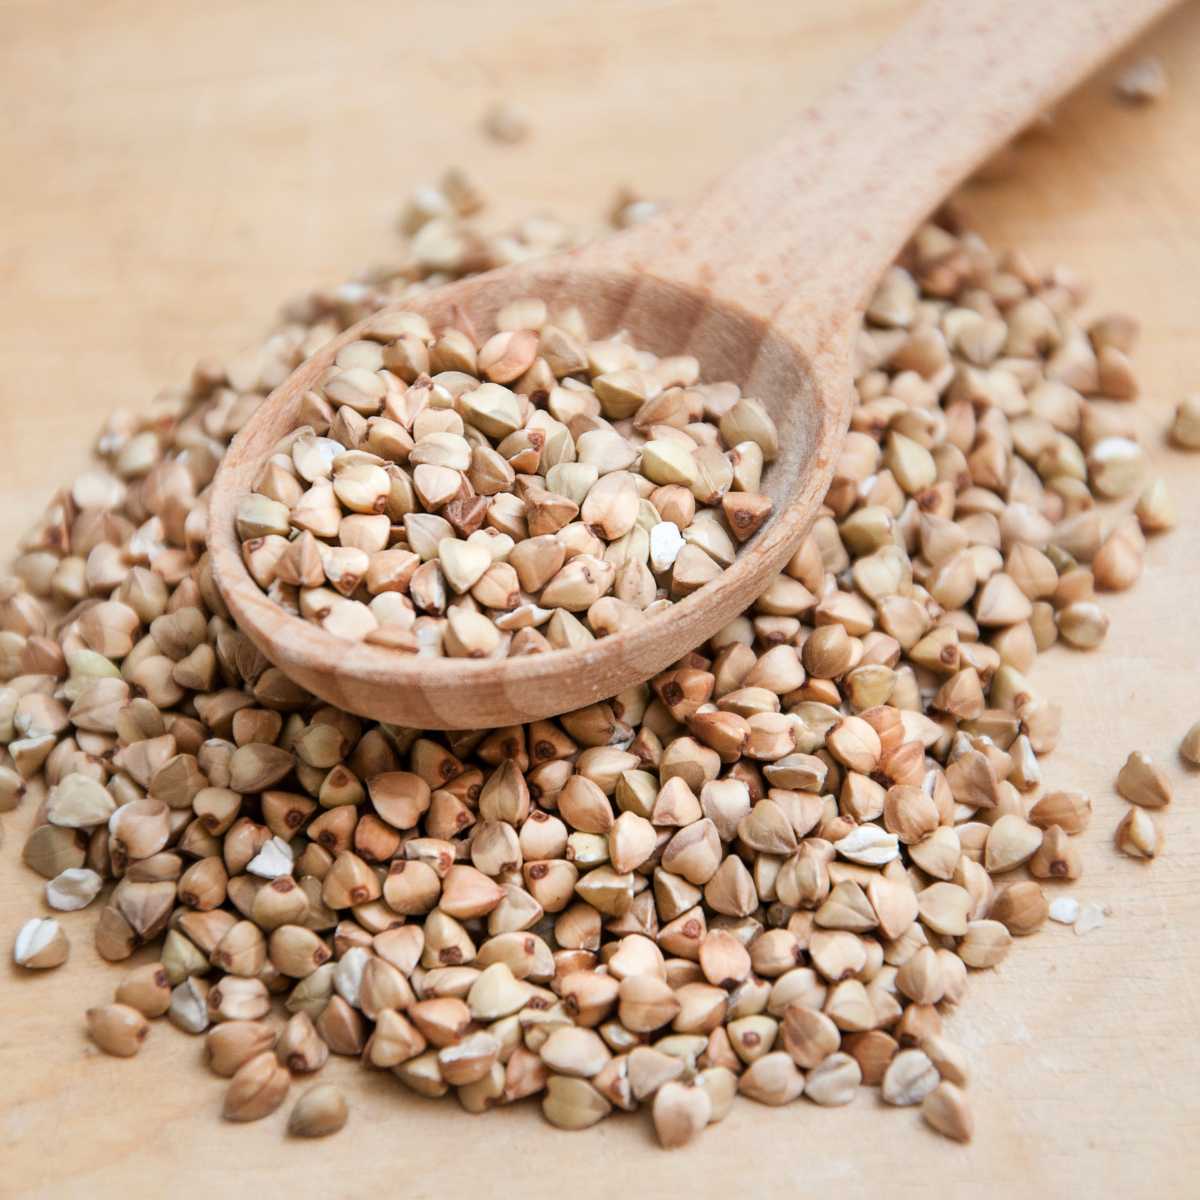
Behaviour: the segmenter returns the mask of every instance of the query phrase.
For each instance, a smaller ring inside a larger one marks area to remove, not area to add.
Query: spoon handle
[[[1177,0],[932,0],[828,96],[811,106],[783,139],[721,179],[700,203],[638,228],[627,241],[626,260],[643,271],[728,300],[810,345],[820,344],[858,317],[878,278],[920,221],[967,175],[1094,68],[1174,4]]]

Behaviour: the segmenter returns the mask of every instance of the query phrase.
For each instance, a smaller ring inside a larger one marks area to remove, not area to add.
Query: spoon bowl
[[[783,139],[718,182],[699,203],[580,250],[459,281],[397,307],[421,312],[435,331],[467,321],[480,336],[494,332],[497,309],[514,298],[540,297],[552,313],[577,305],[593,337],[630,329],[638,346],[661,354],[694,354],[706,380],[729,379],[766,405],[779,428],[780,453],[763,478],[774,514],[717,579],[638,625],[580,648],[502,659],[429,658],[340,638],[286,611],[261,592],[244,566],[234,524],[237,506],[277,443],[297,426],[300,402],[345,343],[364,335],[379,313],[345,332],[309,359],[262,404],[233,442],[211,487],[208,542],[215,579],[233,617],[264,655],[315,695],[352,712],[411,727],[476,729],[517,724],[582,707],[649,678],[696,647],[751,604],[806,536],[831,480],[851,409],[853,348],[868,297],[918,224],[969,172],[1175,1],[1155,0],[930,0],[907,25],[818,105],[807,110]],[[932,334],[941,336],[936,318],[925,313]],[[971,265],[945,263],[950,273]]]
[[[392,305],[347,330],[311,357],[270,398],[229,449],[211,502],[209,544],[216,579],[233,617],[266,657],[315,695],[344,709],[393,723],[424,728],[486,728],[540,719],[608,697],[659,672],[745,610],[794,551],[811,524],[830,479],[849,409],[848,339],[819,353],[818,361],[757,316],[720,303],[679,284],[628,271],[603,270],[604,250],[585,251],[495,272],[433,290],[414,304]],[[764,476],[764,489],[774,502],[771,518],[718,579],[634,627],[579,648],[505,659],[428,658],[340,638],[280,607],[264,594],[246,570],[235,528],[236,507],[278,441],[297,427],[301,400],[347,342],[369,335],[372,324],[393,311],[419,311],[435,330],[465,320],[483,336],[495,330],[495,313],[508,301],[533,294],[545,300],[551,312],[577,305],[595,336],[636,329],[639,347],[661,354],[695,354],[705,379],[730,379],[765,403],[778,425],[781,451]]]

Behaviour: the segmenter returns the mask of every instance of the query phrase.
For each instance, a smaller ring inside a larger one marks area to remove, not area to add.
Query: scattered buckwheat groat
[[[260,656],[228,618],[205,555],[206,491],[229,442],[268,393],[328,338],[390,303],[415,304],[427,285],[571,245],[573,235],[544,217],[491,237],[463,218],[480,206],[469,180],[456,173],[413,197],[402,219],[410,240],[387,267],[294,303],[265,342],[226,362],[206,362],[152,414],[114,416],[101,433],[96,467],[55,495],[0,589],[0,810],[47,787],[22,853],[55,906],[95,901],[94,945],[112,963],[154,944],[160,957],[129,972],[86,1022],[102,1050],[131,1056],[159,1017],[203,1041],[229,1120],[253,1121],[281,1108],[293,1078],[316,1076],[332,1054],[351,1057],[423,1097],[453,1096],[471,1114],[534,1096],[554,1126],[583,1130],[616,1110],[646,1109],[664,1146],[684,1146],[726,1115],[737,1094],[764,1105],[847,1103],[868,1086],[957,1140],[971,1136],[964,1057],[942,1030],[971,984],[1051,919],[1095,929],[1105,911],[1067,897],[1093,801],[1047,780],[1061,714],[1035,684],[1035,659],[1057,642],[1095,647],[1108,625],[1096,592],[1135,584],[1148,535],[1174,524],[1162,484],[1147,483],[1131,410],[1136,323],[1120,314],[1084,319],[1079,278],[994,251],[947,212],[920,230],[873,297],[857,347],[857,408],[823,508],[807,540],[748,611],[657,678],[585,709],[523,727],[445,734],[379,725],[316,701]],[[625,339],[594,342],[571,314],[546,313],[532,300],[505,313],[499,339],[481,345],[403,317],[346,349],[296,434],[265,467],[241,516],[249,561],[271,593],[352,636],[379,634],[421,653],[517,652],[582,642],[710,578],[764,511],[757,487],[774,435],[762,412],[728,385],[701,385],[691,360],[646,357]],[[288,1127],[302,1137],[336,1131],[345,1119],[345,1099],[319,1083],[296,1102]],[[1151,763],[1126,767],[1121,790],[1139,806],[1170,798]],[[1121,848],[1151,845],[1136,806]]]
[[[1200,766],[1200,722],[1197,722],[1188,730],[1180,744],[1180,754],[1190,766]]]
[[[1120,99],[1131,104],[1148,104],[1159,100],[1166,94],[1168,83],[1165,68],[1160,58],[1154,55],[1146,55],[1130,64],[1122,70],[1115,83],[1115,92]]]
[[[609,212],[611,223],[616,229],[627,229],[648,220],[662,211],[661,206],[655,201],[645,197],[629,187],[622,187],[618,191]]]
[[[947,1137],[962,1142],[970,1141],[974,1131],[974,1120],[964,1093],[952,1083],[942,1082],[921,1103],[921,1116],[937,1131]]]
[[[1118,793],[1133,804],[1141,807],[1154,809],[1166,807],[1172,801],[1173,789],[1165,774],[1154,763],[1151,757],[1138,750],[1130,754],[1117,776],[1116,787]]]
[[[26,922],[18,932],[14,946],[13,957],[16,965],[32,970],[49,969],[62,965],[69,956],[69,943],[58,921],[50,918],[35,918]]]
[[[266,1051],[249,1059],[236,1070],[226,1092],[222,1112],[227,1121],[246,1122],[258,1120],[275,1111],[285,1099],[291,1079],[286,1068],[280,1065],[272,1052]]]
[[[288,1132],[293,1136],[309,1138],[326,1136],[343,1128],[348,1118],[348,1108],[344,1095],[340,1089],[332,1085],[317,1085],[302,1095],[293,1108],[288,1120]]]
[[[131,1057],[137,1054],[149,1033],[149,1025],[142,1013],[127,1005],[119,1003],[113,1003],[87,1010],[86,1016],[88,1031],[99,1048],[109,1055],[120,1057]]]
[[[1170,432],[1171,439],[1176,446],[1190,450],[1200,449],[1200,393],[1187,396],[1178,406]]]
[[[507,101],[499,101],[488,109],[483,118],[483,127],[486,134],[495,141],[512,144],[525,140],[530,133],[531,121],[528,112],[520,105]]]
[[[1156,857],[1162,847],[1162,835],[1153,818],[1144,808],[1132,805],[1118,826],[1115,835],[1116,844],[1121,851],[1131,857],[1150,859]]]

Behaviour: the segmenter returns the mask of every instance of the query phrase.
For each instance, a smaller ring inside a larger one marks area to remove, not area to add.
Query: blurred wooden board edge
[[[1021,141],[1012,177],[966,190],[965,207],[995,246],[1020,245],[1039,262],[1066,262],[1095,281],[1095,308],[1123,307],[1143,319],[1141,426],[1180,507],[1181,529],[1150,544],[1145,578],[1133,592],[1104,600],[1113,628],[1102,654],[1054,651],[1037,667],[1036,684],[1067,706],[1062,742],[1045,767],[1050,783],[1087,789],[1097,798],[1078,898],[1112,905],[1107,925],[1083,939],[1058,926],[1019,946],[993,978],[978,978],[948,1028],[972,1053],[976,1141],[957,1148],[925,1132],[914,1112],[887,1112],[866,1092],[850,1114],[801,1103],[778,1112],[744,1102],[686,1153],[659,1153],[645,1117],[621,1118],[574,1136],[548,1129],[528,1104],[478,1118],[409,1096],[390,1079],[337,1060],[320,1077],[347,1083],[352,1123],[338,1138],[308,1146],[284,1140],[285,1109],[257,1125],[234,1128],[218,1120],[222,1084],[199,1067],[200,1044],[160,1024],[134,1064],[98,1056],[82,1036],[81,1009],[105,998],[120,972],[98,961],[89,941],[93,912],[67,915],[73,960],[53,978],[29,978],[5,962],[0,1048],[0,1195],[242,1195],[458,1197],[501,1188],[524,1196],[861,1194],[1010,1196],[1030,1187],[1058,1196],[1192,1196],[1200,1160],[1197,1038],[1200,835],[1196,780],[1174,758],[1176,741],[1197,717],[1194,567],[1200,552],[1198,459],[1166,452],[1160,439],[1176,397],[1199,386],[1193,348],[1200,266],[1200,81],[1192,68],[1200,34],[1200,8],[1191,5],[1147,39],[1168,64],[1172,90],[1160,105],[1136,112],[1113,104],[1106,75],[1061,107],[1052,128]],[[0,417],[7,452],[0,530],[10,548],[55,488],[82,467],[103,409],[139,405],[208,349],[230,353],[251,342],[285,294],[313,282],[337,282],[368,247],[389,245],[384,219],[403,194],[373,178],[336,180],[316,169],[304,195],[306,232],[291,261],[260,224],[237,230],[229,189],[247,189],[244,222],[275,200],[275,176],[326,156],[344,166],[343,147],[299,137],[288,53],[230,35],[239,20],[285,31],[284,49],[311,66],[325,45],[312,5],[176,5],[157,15],[125,1],[107,6],[16,4],[3,18],[15,34],[1,53],[2,139]],[[539,189],[566,218],[592,221],[620,180],[672,198],[701,183],[750,129],[769,137],[780,91],[812,94],[881,36],[906,6],[856,0],[833,16],[775,3],[756,6],[753,23],[731,7],[622,5],[570,12],[542,1],[509,5],[499,16],[464,6],[490,26],[465,50],[478,75],[404,122],[404,135],[432,156],[421,120],[493,166],[499,215],[520,215]],[[1110,790],[1116,768],[1133,747],[1159,754],[1180,792],[1164,819],[1167,853],[1149,868],[1116,857],[1109,838],[1123,807]],[[625,141],[588,139],[586,162],[571,173],[554,152],[555,121],[598,117],[576,79],[584,34],[606,98],[624,71],[637,97],[651,47],[675,47],[656,72],[663,98],[640,137],[635,113],[609,114]],[[371,104],[387,75],[376,53],[373,5],[348,5],[330,71],[346,82],[328,100],[348,120],[346,137],[369,163]],[[525,45],[548,67],[528,84],[543,131],[507,154],[480,145],[474,130],[482,94],[516,86],[530,71]],[[42,909],[36,880],[18,861],[33,804],[0,818],[0,948],[6,956],[18,923]],[[140,140],[163,153],[160,224],[130,228],[147,200],[113,176],[110,157]],[[204,190],[186,176],[188,153],[206,155],[213,135],[234,155],[262,145],[277,157],[232,180],[213,171]],[[37,78],[57,58],[131,81],[123,90],[99,88],[88,74]],[[445,64],[414,57],[403,65],[415,90],[439,88]],[[139,95],[140,71],[179,75],[179,88]],[[176,19],[183,33],[157,66],[143,57]],[[205,115],[205,145],[158,142]],[[434,30],[445,20],[429,7],[404,11],[405,22]],[[253,125],[226,98],[248,78]],[[125,312],[107,311],[121,289],[132,295]],[[707,73],[687,57],[707,48]],[[437,165],[456,157],[439,142]]]

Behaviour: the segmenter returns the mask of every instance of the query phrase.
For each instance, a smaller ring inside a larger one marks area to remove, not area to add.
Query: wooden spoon
[[[215,578],[237,624],[269,659],[315,695],[348,710],[392,723],[425,728],[482,728],[521,723],[582,707],[649,678],[695,647],[748,607],[802,542],[825,495],[847,426],[852,400],[851,350],[872,288],[917,225],[968,173],[1173,2],[1166,0],[933,0],[833,93],[806,111],[787,137],[722,179],[700,203],[580,250],[459,281],[392,310],[417,309],[438,329],[467,316],[481,335],[494,331],[496,310],[515,297],[538,296],[554,311],[577,304],[593,337],[628,328],[639,346],[663,354],[695,354],[707,380],[731,379],[767,405],[780,427],[781,454],[765,478],[775,515],[717,580],[636,627],[583,648],[501,660],[433,659],[342,639],[282,610],[259,590],[243,565],[234,519],[237,505],[277,441],[295,427],[300,399],[326,369],[342,345],[363,335],[378,315],[349,329],[309,359],[265,401],[231,445],[212,488],[209,539]]]

